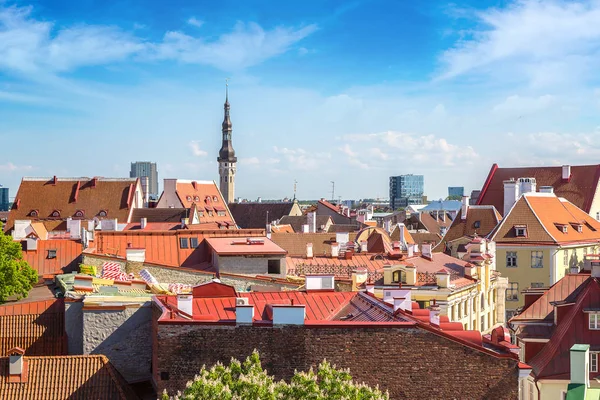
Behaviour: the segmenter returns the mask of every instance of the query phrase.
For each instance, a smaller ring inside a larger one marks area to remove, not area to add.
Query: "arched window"
[[[392,281],[394,283],[406,283],[406,272],[402,270],[398,270],[393,272],[393,276]]]
[[[107,215],[107,211],[105,210],[101,210],[98,214],[99,217],[106,217]]]
[[[189,196],[189,194],[186,198],[187,201],[190,202],[192,201],[192,196]]]
[[[485,295],[483,292],[481,295],[481,310],[484,310],[485,308]]]
[[[84,217],[84,213],[83,210],[77,210],[74,215],[74,217],[78,218],[82,218]]]
[[[38,217],[39,214],[37,210],[31,210],[29,214],[31,218],[32,217]]]
[[[200,200],[198,196],[194,196],[194,201],[198,202]]]
[[[60,212],[58,210],[54,210],[51,214],[50,216],[54,218],[59,218],[60,216]]]
[[[219,199],[215,196],[214,195],[212,200],[215,202],[219,201],[217,200]]]

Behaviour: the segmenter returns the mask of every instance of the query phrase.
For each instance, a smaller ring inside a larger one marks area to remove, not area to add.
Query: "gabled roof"
[[[65,220],[69,217],[74,217],[78,211],[83,211],[84,215],[81,219],[105,218],[100,215],[101,211],[106,211],[106,218],[115,218],[120,222],[127,222],[130,210],[135,206],[135,198],[134,194],[139,185],[139,180],[135,178],[60,178],[23,178],[10,213],[7,225],[7,230],[12,228],[15,220]],[[60,217],[50,217],[54,211],[59,211]],[[37,217],[30,215],[33,210],[37,212]]]
[[[279,221],[280,224],[287,224],[291,225],[295,232],[302,232],[302,225],[307,224],[308,222],[308,215],[292,216],[287,215],[282,217]],[[330,216],[326,215],[316,215],[316,225],[317,231],[321,231],[322,226],[326,227],[328,223],[330,224],[334,223]]]
[[[112,365],[104,355],[86,355],[82,356],[71,356],[23,357],[26,365],[26,381],[17,383],[9,382],[7,371],[9,363],[8,357],[0,357],[0,392],[3,400],[39,399],[60,399],[73,398],[106,400],[119,399],[136,399],[137,397],[121,375]]]
[[[538,379],[548,377],[555,377],[568,374],[570,370],[570,348],[575,344],[588,344],[596,350],[600,345],[600,335],[595,331],[588,329],[588,315],[582,311],[586,309],[598,309],[600,305],[600,283],[598,278],[590,277],[574,292],[567,298],[570,305],[564,305],[565,311],[560,311],[562,315],[549,341],[535,357],[529,361]],[[591,373],[592,378],[600,376],[600,372]]]
[[[492,234],[492,238],[498,243],[546,243],[559,244],[600,242],[600,223],[583,211],[566,200],[549,193],[527,193],[520,197],[509,213],[502,221]],[[526,226],[527,233],[526,237],[517,237],[514,228],[517,224]],[[567,232],[562,231],[564,225]]]
[[[466,219],[462,220],[462,210],[458,212],[456,217],[450,226],[442,241],[445,243],[467,236],[478,236],[485,237],[490,234],[502,219],[501,214],[496,210],[494,206],[469,206]]]
[[[295,202],[249,202],[247,203],[230,203],[229,207],[239,227],[245,229],[254,228],[252,229],[260,228],[264,229],[269,222],[280,220],[282,217],[290,215],[294,206]],[[291,222],[280,222],[283,224],[287,224]]]
[[[590,276],[590,274],[567,274],[546,291],[545,293],[520,314],[512,318],[509,322],[543,321],[552,322],[554,318],[554,306],[550,303],[562,301],[578,289]]]
[[[537,187],[546,186],[553,186],[555,195],[565,198],[584,211],[589,213],[600,177],[600,165],[571,166],[571,176],[569,180],[562,180],[562,167],[530,167],[508,168],[499,168],[497,164],[493,164],[477,202],[478,205],[494,205],[498,211],[504,212],[504,186],[503,181],[513,178],[532,177],[536,179]]]

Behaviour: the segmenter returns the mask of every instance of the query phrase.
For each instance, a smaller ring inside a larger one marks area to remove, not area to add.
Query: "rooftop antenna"
[[[332,187],[332,192],[331,196],[332,202],[335,202],[335,182],[333,181],[331,181]]]

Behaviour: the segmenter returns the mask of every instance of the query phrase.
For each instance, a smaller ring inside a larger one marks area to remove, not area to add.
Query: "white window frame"
[[[509,268],[517,268],[518,264],[517,252],[515,251],[507,251],[506,254],[506,267]],[[511,262],[508,261],[511,260]]]
[[[509,282],[506,291],[506,301],[519,301],[519,294],[518,296],[519,291],[518,282]],[[512,291],[516,291],[516,297],[509,297],[509,292],[512,293],[514,292]],[[514,287],[512,286],[514,283]]]
[[[568,249],[565,249],[563,255],[563,262],[566,268],[569,268],[569,264]]]
[[[589,313],[589,329],[592,330],[600,330],[600,313],[595,312],[597,313]]]
[[[537,251],[533,250],[535,251],[531,251],[531,268],[543,268],[543,251]],[[535,259],[539,260],[539,263],[538,264],[534,264],[534,256],[535,258]]]
[[[600,357],[599,356],[600,353],[598,352],[590,352],[590,372],[598,372],[598,362]]]

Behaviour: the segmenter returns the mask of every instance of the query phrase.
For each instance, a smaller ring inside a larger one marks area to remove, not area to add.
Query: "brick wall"
[[[500,359],[469,348],[427,331],[416,328],[365,327],[351,328],[321,327],[317,328],[293,327],[212,326],[197,324],[157,324],[156,319],[158,314],[155,309],[153,313],[153,327],[155,331],[153,347],[153,379],[159,393],[166,388],[171,394],[184,388],[186,383],[199,371],[203,364],[212,365],[218,361],[228,363],[232,357],[244,360],[255,348],[259,350],[265,368],[278,379],[289,379],[296,370],[306,370],[317,365],[325,358],[339,367],[349,368],[355,380],[379,387],[389,391],[391,398],[430,399],[518,399],[518,377],[517,360]],[[161,373],[170,375],[168,380],[161,380]]]

